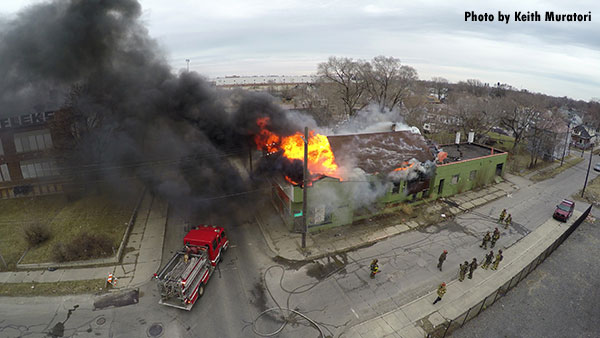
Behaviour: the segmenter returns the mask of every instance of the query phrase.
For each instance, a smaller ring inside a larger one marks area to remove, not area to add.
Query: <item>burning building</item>
[[[398,208],[404,203],[418,203],[458,193],[493,182],[494,178],[502,175],[507,154],[488,147],[470,143],[445,145],[441,148],[429,142],[419,134],[408,131],[395,131],[361,134],[327,136],[326,152],[331,154],[331,161],[337,166],[330,176],[327,172],[309,170],[311,175],[310,183],[307,187],[308,212],[307,219],[309,231],[318,230],[346,224]],[[277,210],[290,229],[301,230],[302,218],[303,195],[301,181],[301,170],[293,180],[288,174],[274,177],[272,183],[272,200]],[[296,145],[301,152],[303,145],[302,140]],[[300,170],[301,163],[292,169]],[[312,160],[309,156],[309,169]]]

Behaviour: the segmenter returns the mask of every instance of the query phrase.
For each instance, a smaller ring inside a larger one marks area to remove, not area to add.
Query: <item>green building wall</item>
[[[352,223],[356,221],[394,210],[401,207],[403,202],[410,201],[413,205],[460,193],[492,183],[497,176],[503,176],[506,167],[507,153],[502,153],[474,159],[440,165],[436,166],[436,172],[430,183],[428,196],[423,199],[423,192],[419,192],[414,196],[405,194],[407,182],[401,181],[396,193],[392,185],[385,195],[374,201],[371,205],[359,207],[354,205],[353,197],[358,189],[364,189],[364,182],[360,183],[339,181],[338,179],[326,177],[315,182],[308,188],[309,232],[318,231]],[[294,223],[302,222],[303,191],[301,187],[294,185],[290,214],[281,215],[290,230],[294,229]],[[321,222],[314,222],[314,208],[321,208],[321,215],[325,204],[325,219]],[[370,179],[377,180],[377,176],[371,176]],[[439,187],[443,179],[443,185]]]
[[[430,187],[430,199],[436,199],[440,197],[445,197],[453,195],[492,183],[496,176],[503,176],[506,165],[507,153],[500,153],[502,154],[491,155],[484,157],[441,165],[436,166],[436,174]],[[501,169],[497,167],[501,164]]]

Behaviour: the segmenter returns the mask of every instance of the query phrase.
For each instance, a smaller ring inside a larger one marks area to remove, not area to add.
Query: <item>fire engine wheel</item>
[[[204,291],[204,285],[200,285],[198,289],[198,297],[202,297],[204,293],[205,289]]]

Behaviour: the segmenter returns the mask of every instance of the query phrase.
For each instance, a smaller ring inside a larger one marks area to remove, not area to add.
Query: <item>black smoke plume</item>
[[[196,72],[183,72],[176,75],[167,63],[163,53],[140,21],[141,5],[134,0],[53,0],[29,7],[0,24],[0,92],[1,116],[9,116],[58,108],[53,125],[59,138],[54,142],[61,155],[63,173],[69,173],[75,183],[123,187],[123,177],[140,177],[152,191],[167,197],[173,203],[185,203],[193,207],[222,205],[221,197],[243,193],[265,187],[262,182],[248,179],[240,168],[246,165],[253,134],[258,131],[256,118],[269,116],[271,130],[286,136],[302,129],[297,116],[292,119],[273,103],[270,96],[237,92],[222,93],[213,88]]]

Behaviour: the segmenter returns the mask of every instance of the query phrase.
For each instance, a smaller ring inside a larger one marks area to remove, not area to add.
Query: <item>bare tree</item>
[[[400,60],[393,57],[378,56],[373,58],[371,62],[361,62],[361,79],[365,82],[370,101],[376,103],[381,111],[386,109],[391,110],[401,105],[404,99],[408,96],[410,87],[418,78],[416,70],[409,66],[402,66]]]
[[[448,80],[442,77],[433,77],[431,81],[432,81],[433,85],[434,93],[439,101],[444,102],[447,96],[449,90],[448,81]]]
[[[499,120],[501,126],[511,131],[514,138],[514,142],[512,150],[513,153],[521,141],[526,137],[526,133],[539,114],[539,104],[529,100],[529,98],[523,94],[519,93],[512,93],[512,95],[506,96],[499,100],[499,104],[497,108],[501,109]]]
[[[451,105],[453,109],[454,115],[460,119],[462,128],[465,135],[472,130],[477,134],[484,134],[491,130],[494,126],[494,116],[490,112],[490,106],[487,100],[473,96],[461,96],[454,101]]]
[[[318,83],[314,84],[307,84],[298,86],[291,91],[290,95],[294,97],[294,108],[305,112],[312,116],[319,125],[328,125],[336,122],[335,107],[330,106],[327,96],[328,90],[326,87],[332,85],[329,83]]]
[[[336,84],[336,93],[338,98],[343,101],[345,114],[349,116],[353,115],[355,111],[361,109],[367,104],[363,102],[366,91],[365,81],[361,81],[360,63],[350,58],[344,58],[330,57],[327,62],[318,64],[318,75],[325,80]]]
[[[488,92],[488,87],[481,81],[477,79],[467,79],[466,81],[462,82],[462,81],[458,83],[459,87],[462,87],[463,90],[470,94],[478,97],[487,96]]]

